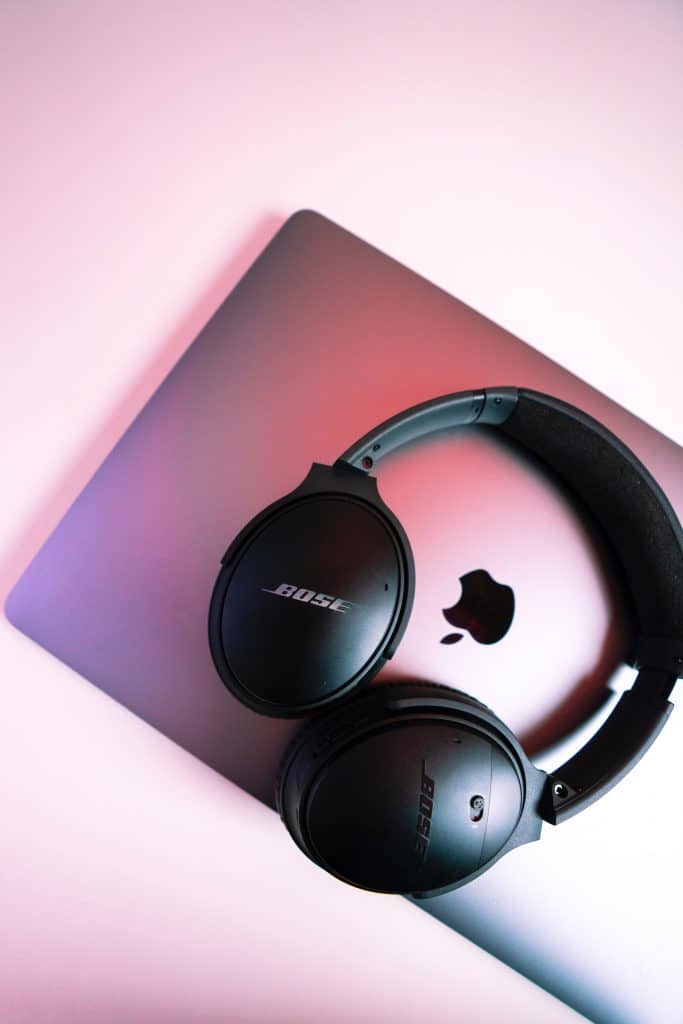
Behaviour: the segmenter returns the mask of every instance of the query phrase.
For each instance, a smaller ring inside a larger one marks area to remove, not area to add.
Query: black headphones
[[[683,532],[667,497],[635,455],[602,425],[571,405],[532,390],[503,387],[448,395],[417,405],[382,423],[346,451],[331,467],[315,463],[299,487],[258,514],[240,533],[226,552],[210,603],[209,636],[212,658],[225,685],[246,706],[273,717],[298,717],[325,709],[301,729],[284,757],[276,786],[277,807],[291,836],[314,862],[348,883],[374,891],[433,896],[476,878],[510,849],[539,838],[542,822],[559,823],[601,797],[635,765],[663,727],[673,705],[667,699],[683,669]],[[414,593],[414,562],[408,540],[398,520],[380,498],[371,470],[386,453],[436,431],[473,423],[493,425],[537,456],[573,489],[606,534],[622,572],[635,628],[627,661],[639,669],[636,680],[589,742],[559,769],[547,774],[532,765],[513,733],[484,705],[463,693],[438,685],[413,682],[379,685],[356,692],[393,655],[406,627]]]

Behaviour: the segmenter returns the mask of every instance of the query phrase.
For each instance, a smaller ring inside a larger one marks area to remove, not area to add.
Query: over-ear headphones
[[[559,823],[601,797],[635,765],[663,727],[672,707],[667,698],[683,671],[683,535],[678,519],[662,490],[636,456],[606,428],[574,406],[532,390],[503,387],[445,395],[403,411],[366,434],[330,466],[315,464],[299,487],[258,514],[238,535],[225,554],[211,600],[208,630],[212,657],[223,682],[238,699],[258,712],[282,718],[316,714],[300,731],[284,756],[276,786],[277,805],[289,833],[313,861],[348,883],[375,891],[431,896],[463,884],[481,874],[510,849],[539,838],[542,822]],[[532,764],[512,732],[483,703],[443,686],[411,682],[359,688],[377,672],[398,646],[411,612],[415,571],[409,542],[398,520],[381,499],[370,471],[386,453],[436,431],[473,423],[491,425],[523,445],[572,488],[607,536],[620,567],[635,626],[628,662],[639,669],[636,680],[589,742],[564,765],[547,774]]]

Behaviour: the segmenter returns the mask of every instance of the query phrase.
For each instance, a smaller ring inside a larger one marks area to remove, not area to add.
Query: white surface
[[[2,11],[2,273],[0,589],[3,598],[29,558],[194,334],[283,218],[300,206],[315,207],[478,308],[683,443],[680,405],[683,243],[683,134],[681,122],[683,13],[678,5],[606,5],[547,10],[545,5],[447,5],[369,14],[359,5],[285,13],[280,7],[180,4],[137,12],[136,5],[6,5]],[[575,1020],[575,1014],[403,901],[365,896],[328,880],[297,853],[274,816],[168,743],[2,623],[0,635],[4,839],[0,861],[3,919],[0,1007],[9,1021],[240,1021],[421,1020],[440,1012],[449,1020]],[[645,961],[671,959],[671,989],[652,992],[652,1024],[668,1021],[682,991],[669,944],[677,939],[672,905],[680,907],[680,829],[659,824],[679,812],[673,782],[680,772],[680,723],[674,720],[636,774],[631,787],[543,840],[576,845],[576,872],[597,872],[605,891],[604,944],[613,928],[631,927]],[[625,807],[646,814],[653,832],[623,833]]]

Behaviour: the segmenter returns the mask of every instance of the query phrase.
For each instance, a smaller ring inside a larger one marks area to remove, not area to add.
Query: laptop
[[[367,429],[406,407],[447,392],[497,385],[523,386],[556,395],[601,420],[636,452],[683,515],[683,449],[496,324],[314,211],[301,211],[285,223],[153,395],[32,561],[7,599],[6,614],[14,625],[158,730],[260,800],[274,807],[274,780],[283,750],[300,723],[261,717],[235,701],[216,675],[207,643],[207,608],[222,556],[234,536],[258,511],[299,484],[314,461],[330,464]],[[399,518],[412,544],[417,572],[414,609],[400,648],[374,682],[413,678],[453,685],[489,705],[517,734],[540,768],[553,768],[594,729],[635,674],[620,664],[630,633],[609,548],[575,501],[532,458],[485,428],[466,428],[439,435],[385,459],[378,472],[379,492]],[[512,853],[470,886],[418,904],[593,1020],[617,1023],[674,1020],[683,994],[666,957],[641,949],[637,934],[677,934],[666,900],[645,900],[648,872],[630,879],[631,926],[624,929],[624,882],[617,870],[613,890],[594,864],[620,858],[620,848],[647,858],[650,840],[629,830],[629,815],[642,807],[637,784],[641,766],[606,799],[557,830],[546,824],[541,842]],[[497,643],[481,643],[466,630],[454,643],[445,612],[461,599],[463,577],[482,571],[515,592],[513,625]],[[643,763],[642,772],[664,771],[672,756],[676,715]],[[676,823],[657,821],[657,848],[674,841]]]

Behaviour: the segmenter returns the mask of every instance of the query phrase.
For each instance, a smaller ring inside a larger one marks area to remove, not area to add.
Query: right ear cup
[[[305,726],[284,757],[275,797],[284,823],[301,849],[316,863],[348,883],[375,891],[432,896],[466,882],[483,871],[508,849],[540,834],[540,819],[533,808],[527,812],[529,793],[537,789],[534,770],[511,732],[485,706],[465,695],[438,685],[408,682],[371,687]]]
[[[283,783],[291,762],[305,749],[305,745],[311,737],[319,735],[324,743],[328,736],[334,736],[337,731],[337,719],[353,701],[353,696],[345,702],[341,702],[325,714],[318,714],[305,721],[289,741],[280,760],[275,783],[275,800],[276,808],[282,817],[281,791]],[[489,710],[482,704],[463,692],[442,684],[422,681],[411,680],[407,681],[374,684],[357,695],[357,700],[380,691],[384,694],[388,691],[403,695],[406,691],[406,686],[410,685],[411,693],[414,688],[429,688],[431,693],[425,695],[438,697],[442,694],[455,694],[463,700],[468,701],[484,710]]]

